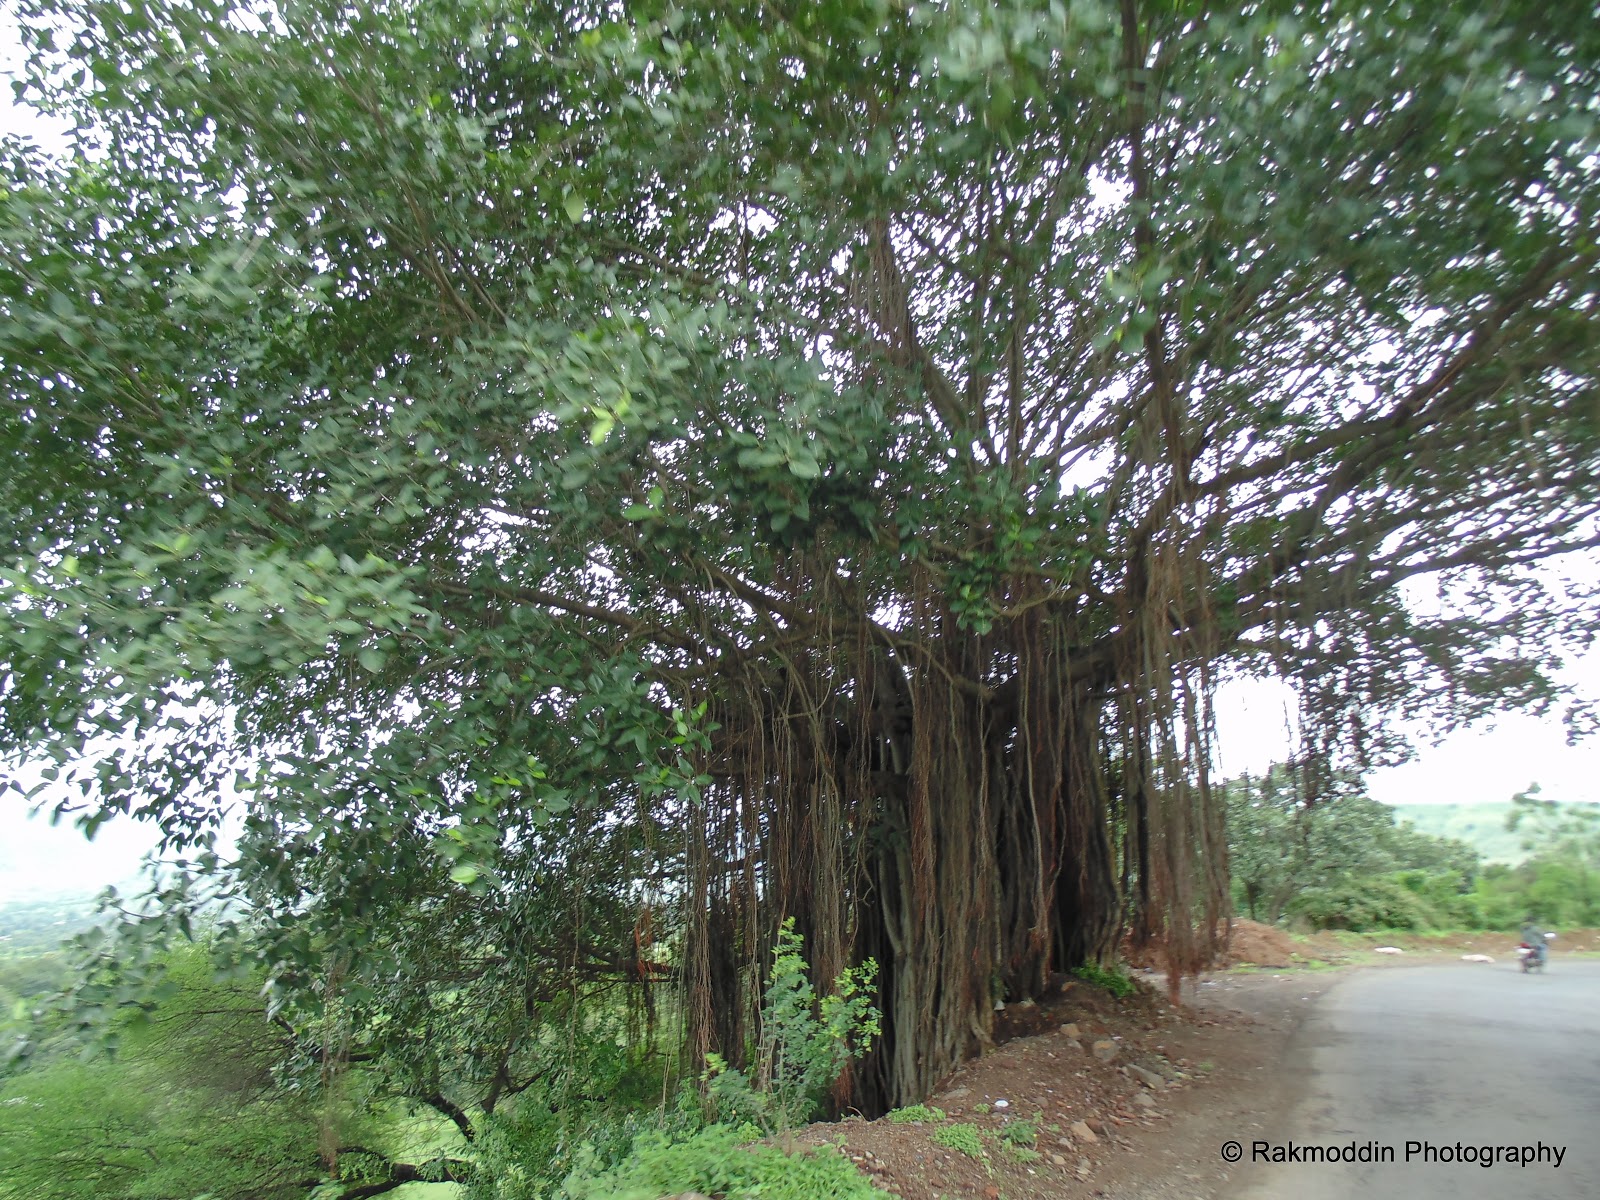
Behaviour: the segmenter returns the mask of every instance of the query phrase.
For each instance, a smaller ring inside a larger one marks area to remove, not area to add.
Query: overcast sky
[[[1600,739],[1592,738],[1570,747],[1558,713],[1542,718],[1511,712],[1449,736],[1436,745],[1428,728],[1408,728],[1406,732],[1416,753],[1414,761],[1398,767],[1375,770],[1367,776],[1367,793],[1386,804],[1503,802],[1536,781],[1545,799],[1600,802]],[[1287,756],[1293,744],[1288,732],[1288,714],[1293,708],[1288,685],[1254,682],[1225,687],[1217,702],[1219,773],[1226,777],[1260,769]],[[1600,651],[1574,665],[1561,679],[1589,697],[1600,696]]]

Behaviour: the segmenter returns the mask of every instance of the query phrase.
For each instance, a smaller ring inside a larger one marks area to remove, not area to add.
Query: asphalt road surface
[[[1593,1200],[1600,1195],[1600,961],[1563,961],[1557,948],[1547,973],[1524,976],[1515,961],[1375,970],[1356,973],[1329,991],[1299,1033],[1295,1061],[1308,1071],[1296,1109],[1264,1142],[1241,1137],[1242,1166],[1235,1178],[1241,1200],[1385,1200],[1390,1197],[1423,1200]],[[1526,1165],[1505,1158],[1530,1156]],[[1330,1155],[1359,1161],[1325,1161]]]

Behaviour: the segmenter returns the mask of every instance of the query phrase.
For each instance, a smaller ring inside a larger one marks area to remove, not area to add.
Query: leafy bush
[[[655,1200],[691,1191],[736,1200],[888,1200],[887,1194],[876,1188],[832,1147],[790,1154],[771,1145],[749,1144],[756,1129],[713,1124],[685,1140],[673,1141],[661,1134],[643,1135],[626,1161],[608,1170],[578,1169],[565,1181],[560,1194],[568,1200]]]
[[[878,1014],[866,998],[875,974],[874,963],[839,975],[830,994],[818,1001],[809,982],[801,939],[789,922],[781,929],[762,1014],[762,1032],[749,1075],[711,1055],[706,1081],[712,1110],[723,1122],[707,1127],[700,1095],[688,1085],[675,1105],[660,1104],[664,1082],[657,1066],[622,1049],[615,1030],[602,1021],[563,1049],[564,1066],[489,1120],[475,1147],[480,1170],[466,1193],[470,1200],[543,1200],[559,1187],[569,1195],[659,1195],[687,1191],[793,1198],[878,1195],[837,1183],[854,1178],[848,1164],[791,1159],[774,1149],[743,1146],[764,1133],[788,1129],[810,1118],[824,1092],[851,1058],[864,1050],[878,1031]],[[769,1181],[793,1175],[794,1186],[774,1191]]]
[[[1110,992],[1119,998],[1127,998],[1135,992],[1136,986],[1131,978],[1115,968],[1106,968],[1093,964],[1084,964],[1073,971],[1074,976]]]
[[[1390,878],[1352,879],[1330,887],[1309,889],[1299,895],[1290,905],[1289,914],[1315,929],[1361,931],[1385,930],[1418,931],[1439,927],[1441,916],[1427,900]]]
[[[685,1089],[676,1105],[661,1105],[661,1073],[612,1047],[615,1059],[581,1040],[574,1046],[571,1072],[535,1086],[485,1120],[474,1148],[478,1169],[465,1194],[467,1200],[544,1200],[581,1163],[594,1172],[625,1161],[640,1137],[648,1134],[673,1140],[688,1137],[705,1125],[699,1096],[692,1086]]]
[[[1405,889],[1422,898],[1431,910],[1440,926],[1454,928],[1473,929],[1482,928],[1483,914],[1466,876],[1457,871],[1431,872],[1419,870],[1408,870],[1395,873],[1393,879]]]
[[[280,1087],[272,1075],[282,1049],[278,1031],[265,1020],[258,978],[219,982],[204,946],[188,945],[165,950],[156,961],[169,987],[159,1002],[111,1015],[106,1023],[118,1046],[116,1055],[67,1056],[76,1046],[70,1037],[47,1028],[39,1052],[0,1082],[0,1197],[52,1200],[210,1196],[217,1200],[296,1200],[305,1196],[307,1176],[316,1176],[319,1139],[330,1128],[342,1142],[376,1144],[381,1134],[372,1120],[349,1113],[346,1094],[335,1089],[317,1096]]]
[[[931,1123],[945,1120],[947,1115],[942,1109],[920,1104],[893,1110],[887,1114],[887,1119],[895,1123]]]
[[[710,1055],[709,1091],[719,1116],[747,1119],[772,1132],[804,1123],[814,1115],[825,1092],[852,1058],[864,1053],[880,1030],[879,1014],[868,999],[876,974],[876,964],[870,959],[859,968],[845,970],[834,980],[832,993],[818,1002],[808,976],[802,938],[794,931],[792,918],[779,931],[776,953],[762,1011],[762,1036],[754,1065],[755,1079]]]
[[[1006,1123],[1000,1131],[999,1136],[1003,1141],[1016,1146],[1032,1147],[1036,1144],[1038,1133],[1038,1120],[1019,1119]]]

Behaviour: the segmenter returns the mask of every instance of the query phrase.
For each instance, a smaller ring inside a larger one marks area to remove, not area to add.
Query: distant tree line
[[[1519,865],[1485,864],[1478,852],[1464,841],[1427,835],[1396,819],[1394,810],[1362,794],[1353,776],[1340,776],[1330,794],[1309,802],[1299,774],[1293,766],[1276,765],[1260,776],[1243,775],[1224,783],[1234,904],[1239,914],[1258,921],[1347,930],[1514,929],[1528,914],[1550,926],[1580,927],[1600,924],[1600,806],[1564,805],[1541,799],[1536,787],[1515,797],[1507,827],[1520,833],[1529,857]]]

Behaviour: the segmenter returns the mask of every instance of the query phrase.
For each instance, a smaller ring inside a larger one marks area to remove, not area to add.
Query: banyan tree
[[[1204,962],[1226,909],[1227,861],[1210,766],[1213,692],[1229,672],[1279,673],[1300,687],[1307,764],[1387,753],[1384,716],[1551,702],[1550,666],[1594,624],[1583,586],[1538,567],[1597,544],[1600,25],[1542,3],[1207,3],[1167,0],[982,3],[228,3],[32,0],[32,91],[76,123],[68,155],[9,144],[0,213],[0,490],[6,586],[0,725],[7,748],[54,759],[81,821],[132,811],[163,826],[169,854],[241,903],[238,926],[293,989],[363,995],[422,979],[469,926],[497,1004],[531,1015],[555,989],[603,977],[676,999],[690,1060],[743,1053],[776,928],[794,917],[818,979],[875,958],[885,1034],[837,1092],[864,1108],[914,1100],[991,1035],[996,1004],[1041,997],[1054,974],[1157,940],[1176,974]],[[509,1034],[484,1087],[501,1096],[519,1035]]]

